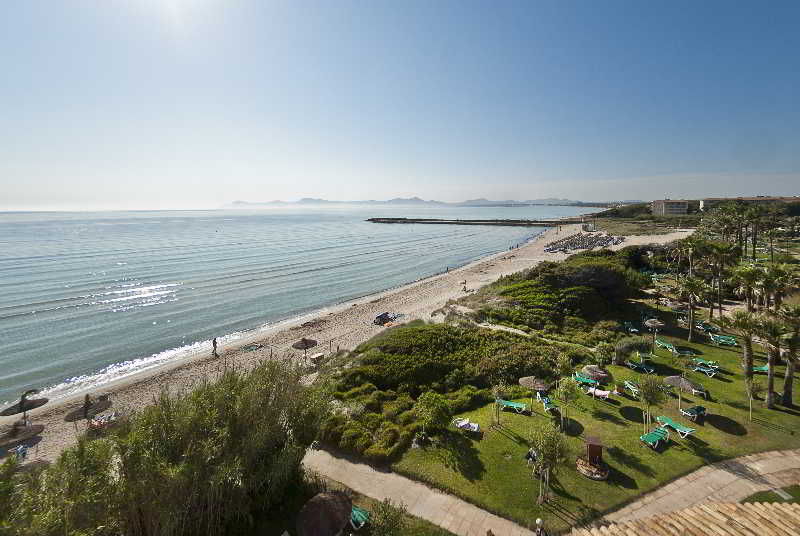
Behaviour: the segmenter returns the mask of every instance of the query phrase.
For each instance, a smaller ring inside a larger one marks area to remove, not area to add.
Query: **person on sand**
[[[213,357],[217,358],[218,357],[217,346],[217,339],[216,337],[212,339],[212,353]]]
[[[88,420],[89,416],[89,412],[91,408],[92,404],[91,396],[87,393],[84,398],[83,409],[83,416],[85,420]]]

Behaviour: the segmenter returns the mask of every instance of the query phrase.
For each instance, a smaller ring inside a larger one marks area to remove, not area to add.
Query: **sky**
[[[555,196],[586,201],[800,193],[800,2],[632,1],[374,1],[118,0],[92,1],[28,0],[0,5],[0,210],[215,208],[235,200],[263,201],[307,197],[347,200],[417,196],[449,202],[475,198],[524,200]]]

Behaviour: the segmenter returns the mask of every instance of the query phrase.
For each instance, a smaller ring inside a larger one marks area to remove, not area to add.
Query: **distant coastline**
[[[380,206],[437,207],[515,207],[538,206],[570,206],[600,208],[608,208],[624,204],[640,203],[643,201],[633,200],[600,202],[596,201],[587,202],[567,199],[549,198],[519,201],[513,200],[500,200],[494,201],[483,198],[468,200],[460,202],[446,202],[434,200],[424,200],[418,197],[398,198],[385,200],[338,201],[315,198],[303,198],[297,201],[288,201],[276,200],[264,202],[258,202],[238,200],[222,207],[226,209],[246,209],[293,206],[304,206],[357,205]]]

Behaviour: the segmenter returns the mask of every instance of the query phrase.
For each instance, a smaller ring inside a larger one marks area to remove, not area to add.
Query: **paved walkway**
[[[606,515],[601,522],[623,522],[688,508],[699,502],[711,501],[718,502],[737,502],[756,492],[800,483],[800,449],[766,452],[728,460],[705,466],[649,494],[613,513]]]
[[[381,472],[365,464],[355,463],[333,456],[323,450],[309,450],[303,461],[305,467],[339,482],[359,493],[377,500],[391,499],[395,503],[401,502],[406,505],[409,514],[422,518],[451,532],[460,536],[485,536],[489,529],[498,536],[534,536],[533,532],[508,520],[497,516],[453,496],[435,490],[427,486],[391,472]]]

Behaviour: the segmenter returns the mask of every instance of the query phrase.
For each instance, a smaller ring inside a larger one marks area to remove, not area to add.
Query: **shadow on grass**
[[[574,419],[570,418],[564,418],[564,431],[566,435],[573,437],[577,437],[581,435],[584,430],[584,426],[578,421]]]
[[[492,431],[496,433],[500,434],[504,436],[518,444],[526,446],[530,446],[528,440],[511,429],[506,427],[502,424],[492,426]]]
[[[668,364],[660,363],[654,363],[653,367],[655,370],[657,375],[662,376],[679,376],[682,371]]]
[[[708,414],[705,418],[705,422],[725,433],[737,436],[743,436],[747,434],[747,429],[740,423],[726,416],[715,414]]]
[[[628,422],[615,415],[601,409],[595,409],[592,413],[592,417],[597,420],[607,421],[620,426],[628,426]]]
[[[462,435],[448,431],[442,435],[438,455],[445,466],[458,472],[468,480],[472,482],[481,478],[485,472],[485,466],[478,456],[478,451],[473,445],[472,441]]]
[[[626,420],[640,424],[644,422],[642,409],[638,407],[630,406],[625,406],[620,409],[620,413]]]
[[[718,461],[724,458],[718,449],[712,446],[707,442],[693,435],[689,435],[682,444],[687,449],[694,455],[707,462],[713,462]]]
[[[618,446],[608,447],[607,452],[609,456],[621,465],[628,467],[646,476],[651,477],[655,476],[655,473],[652,468],[648,465],[635,453],[626,451],[619,447]]]
[[[610,466],[609,468],[610,470],[608,480],[609,483],[626,489],[638,489],[638,486],[635,480],[631,477],[615,468]]]

